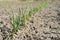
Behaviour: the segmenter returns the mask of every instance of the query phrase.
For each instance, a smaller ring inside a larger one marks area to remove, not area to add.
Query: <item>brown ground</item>
[[[31,20],[27,23],[27,28],[26,26],[23,30],[19,28],[19,32],[18,30],[17,34],[15,34],[15,36],[14,40],[60,40],[60,1],[53,1],[52,3],[48,5],[45,9],[42,10],[38,13],[32,16]],[[0,40],[5,40],[5,38],[8,34],[9,35],[10,32],[11,34],[12,27],[10,23],[10,21],[12,17],[12,13],[18,13],[18,8],[19,8],[21,7],[17,7],[15,8],[7,8],[9,9],[5,8],[0,8]],[[29,29],[28,30],[28,28],[29,28]],[[11,39],[10,38],[10,40],[11,40]]]

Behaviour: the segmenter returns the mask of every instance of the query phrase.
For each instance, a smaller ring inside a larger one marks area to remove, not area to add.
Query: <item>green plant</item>
[[[33,12],[36,13],[38,12],[40,8],[38,7],[37,7],[33,9]]]
[[[36,13],[45,8],[48,4],[47,2],[42,2],[41,4],[34,9],[33,10],[34,13]]]
[[[18,32],[18,29],[20,25],[20,12],[18,16],[13,14],[13,18],[12,23],[13,27],[12,34],[12,38],[13,38],[15,33]]]
[[[27,18],[26,13],[22,10],[23,22],[23,27],[25,27],[27,23]]]
[[[40,5],[33,9],[30,8],[30,11],[29,11],[27,19],[30,20],[31,17],[33,13],[34,13],[34,14],[38,12],[47,6],[49,4],[46,2],[42,2]]]
[[[45,8],[46,6],[47,8],[48,3],[46,2],[42,2],[39,6],[40,10]]]
[[[26,17],[27,16],[23,14],[24,26],[25,27],[27,23]]]
[[[30,8],[27,18],[29,21],[33,13],[33,10]]]

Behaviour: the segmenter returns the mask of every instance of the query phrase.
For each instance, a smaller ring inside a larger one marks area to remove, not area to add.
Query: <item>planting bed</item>
[[[50,3],[47,7],[41,10],[36,14],[33,14],[30,21],[27,21],[27,23],[26,27],[22,28],[23,27],[21,23],[21,27],[20,25],[18,32],[15,34],[14,35],[14,39],[13,40],[60,40],[60,1],[56,0],[58,1],[54,1]],[[5,8],[7,7],[3,8],[1,6],[0,11],[0,40],[6,40],[7,36],[11,34],[13,27],[11,24],[11,21],[13,17],[13,13],[16,14],[14,13],[18,14],[19,12],[19,8],[23,8],[21,9],[25,10],[26,13],[29,13],[27,12],[29,9],[29,7],[33,8],[39,5],[41,3],[37,2],[33,4],[32,3],[30,4],[24,5],[20,5],[16,7],[12,8],[13,7],[9,8]],[[9,37],[9,40],[12,40],[11,37]]]

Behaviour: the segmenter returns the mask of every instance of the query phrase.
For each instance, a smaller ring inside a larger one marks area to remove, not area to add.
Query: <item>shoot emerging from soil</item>
[[[34,14],[45,8],[48,4],[47,2],[44,2],[40,4],[40,5],[33,9],[29,8],[31,9],[28,14],[28,18],[26,19],[30,20],[30,19],[33,14],[34,12]]]
[[[13,15],[12,26],[13,24],[12,36],[13,39],[15,33],[18,32],[18,28],[20,27],[20,12],[18,16],[17,15]]]

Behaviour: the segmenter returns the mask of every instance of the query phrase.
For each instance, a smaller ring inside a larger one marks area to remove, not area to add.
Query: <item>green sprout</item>
[[[33,13],[33,11],[30,7],[30,10],[28,14],[28,18],[27,18],[29,21]]]
[[[39,11],[39,7],[35,7],[37,8],[33,9],[33,12],[36,13]]]
[[[33,10],[34,13],[36,13],[45,8],[48,4],[47,2],[44,2],[42,3],[37,7],[34,9]]]
[[[26,24],[27,19],[26,21],[26,15],[23,14],[24,26],[25,27],[27,23]]]
[[[12,26],[13,24],[12,36],[13,39],[15,33],[18,32],[18,29],[20,25],[20,15],[16,16],[18,15],[13,15]],[[20,13],[19,12],[19,14],[20,14]]]
[[[44,2],[42,3],[38,6],[32,10],[31,8],[28,14],[28,18],[27,18],[29,21],[33,13],[37,13],[38,12],[47,6],[49,4],[46,2]]]
[[[39,7],[40,10],[45,9],[43,8],[47,7],[48,3],[46,2],[44,2],[40,4]]]
[[[26,15],[24,11],[22,11],[23,19],[23,26],[25,27],[27,23],[27,19]]]

